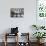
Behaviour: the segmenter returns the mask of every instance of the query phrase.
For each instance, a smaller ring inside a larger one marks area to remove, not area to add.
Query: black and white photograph
[[[24,8],[11,8],[10,13],[12,18],[13,17],[23,17],[24,15]]]

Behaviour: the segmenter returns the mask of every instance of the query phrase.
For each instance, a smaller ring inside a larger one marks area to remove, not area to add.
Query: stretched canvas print
[[[24,13],[24,8],[11,8],[10,13],[11,11],[10,15],[11,13],[11,17],[23,17]]]
[[[40,25],[46,25],[46,0],[37,0],[37,5],[36,3],[37,7],[37,13],[36,18],[37,16],[36,20],[36,23]]]
[[[38,0],[37,3],[37,14],[40,18],[43,17],[43,18],[46,17],[46,0]]]

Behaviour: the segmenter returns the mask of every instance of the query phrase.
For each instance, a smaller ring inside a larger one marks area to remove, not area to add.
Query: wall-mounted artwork
[[[12,18],[13,17],[23,17],[24,15],[24,8],[11,8],[10,13]]]
[[[40,17],[46,17],[46,0],[38,0],[37,3],[37,15]]]
[[[36,23],[37,25],[41,25],[45,26],[46,24],[46,0],[37,0],[37,5],[36,3],[37,7],[36,5],[37,9],[37,13],[36,18]]]

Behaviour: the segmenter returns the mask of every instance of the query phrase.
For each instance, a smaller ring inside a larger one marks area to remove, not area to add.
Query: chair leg
[[[18,33],[17,35],[17,46],[18,46]]]
[[[16,39],[17,41],[15,46],[18,46],[18,33]]]
[[[7,46],[7,42],[5,40],[5,46]]]
[[[5,40],[4,43],[5,41],[5,46],[7,46],[7,34],[5,34]]]

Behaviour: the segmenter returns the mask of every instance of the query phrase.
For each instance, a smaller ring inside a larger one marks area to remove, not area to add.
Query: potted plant
[[[45,26],[41,26],[40,29],[45,29]]]
[[[41,29],[45,29],[45,26],[41,26],[33,25],[31,26],[37,30]]]
[[[38,43],[42,43],[39,41],[43,38],[46,38],[43,36],[46,36],[45,34],[46,34],[45,32],[36,32],[33,34],[37,39]]]
[[[39,30],[39,29],[37,25],[33,25],[31,26],[37,30]]]

